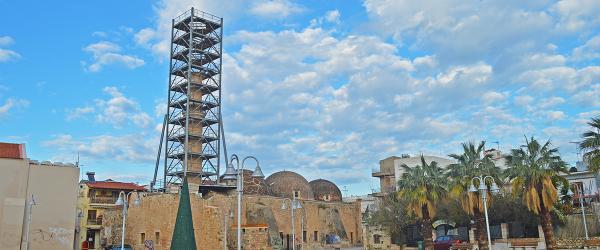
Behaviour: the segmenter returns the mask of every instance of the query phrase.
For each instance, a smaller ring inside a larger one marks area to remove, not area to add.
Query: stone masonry
[[[324,247],[339,246],[362,246],[362,237],[360,207],[360,203],[328,202],[309,200],[300,200],[302,208],[295,209],[295,232],[296,244],[304,249],[320,249]],[[134,250],[148,249],[143,245],[151,244],[156,250],[169,249],[177,210],[178,194],[164,194],[148,194],[142,198],[142,204],[138,207],[131,206],[127,218],[126,244],[132,245]],[[244,195],[242,206],[242,227],[250,227],[254,225],[264,225],[252,229],[252,234],[262,235],[255,239],[254,245],[260,249],[291,249],[292,231],[290,200],[272,196],[250,195]],[[212,250],[217,249],[226,249],[226,242],[230,242],[228,249],[234,249],[232,243],[236,236],[236,230],[230,230],[236,223],[236,195],[213,194],[205,197],[192,194],[191,199],[194,229],[198,249]],[[338,243],[329,241],[327,239],[339,239]],[[286,206],[282,207],[284,201]]]

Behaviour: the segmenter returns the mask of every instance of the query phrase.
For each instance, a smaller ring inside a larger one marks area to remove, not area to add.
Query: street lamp
[[[585,237],[587,241],[589,239],[585,211],[583,203],[584,199],[583,196],[584,194],[583,187],[580,188],[578,185],[574,185],[574,187],[579,197],[579,201],[582,213],[584,227]],[[567,195],[573,197],[574,194],[570,188],[567,193]]]
[[[471,185],[468,191],[475,194],[478,190],[481,195],[483,203],[485,216],[488,245],[489,249],[492,249],[492,244],[491,240],[490,231],[489,221],[487,207],[487,193],[488,189],[486,184],[484,180],[491,179],[492,184],[489,190],[494,194],[498,193],[500,189],[497,185],[494,178],[491,176],[486,176],[480,175],[480,176],[472,178]],[[479,180],[479,188],[475,188],[475,180]],[[479,163],[475,166],[478,167]]]
[[[254,171],[251,176],[258,178],[265,178],[260,167],[259,162],[257,158],[253,156],[248,156],[243,159],[241,165],[240,165],[238,156],[236,154],[232,154],[230,162],[226,170],[226,174],[233,170],[233,162],[235,159],[237,166],[236,170],[237,176],[236,186],[237,192],[237,216],[238,214],[237,221],[237,249],[240,250],[242,245],[241,240],[241,212],[243,189],[243,173],[245,161],[248,159],[253,159],[256,163],[256,167]]]
[[[136,207],[140,206],[141,202],[141,200],[139,194],[135,191],[127,193],[123,192],[122,190],[119,194],[117,201],[115,203],[116,206],[123,206],[122,215],[123,219],[122,224],[122,229],[121,246],[121,250],[124,250],[124,243],[126,227],[126,217],[129,203],[128,201],[131,194],[136,193],[136,197],[133,202],[133,205]]]
[[[286,210],[287,208],[285,201],[288,200],[290,201],[291,218],[292,222],[292,250],[295,250],[296,245],[295,242],[295,215],[294,210],[302,208],[301,204],[296,200],[296,196],[294,195],[293,194],[293,199],[287,198],[283,198],[283,201],[281,207],[282,210]]]

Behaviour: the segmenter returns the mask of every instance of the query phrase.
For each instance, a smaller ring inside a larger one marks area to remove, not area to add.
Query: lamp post
[[[492,249],[492,244],[491,240],[490,231],[489,221],[487,207],[487,193],[488,189],[486,184],[484,180],[491,179],[492,184],[489,190],[493,193],[498,193],[499,189],[496,183],[494,178],[491,176],[486,176],[480,175],[480,176],[472,178],[471,185],[468,191],[474,193],[479,192],[482,198],[484,209],[486,225],[487,236],[488,242],[488,246],[490,250]],[[475,180],[479,180],[479,188],[475,188]],[[477,163],[477,168],[479,165]]]
[[[139,195],[136,191],[126,193],[123,191],[121,191],[117,200],[114,204],[118,206],[123,206],[122,215],[123,219],[122,220],[122,229],[121,246],[121,250],[124,250],[124,243],[126,227],[126,217],[129,203],[128,201],[131,194],[136,193],[136,197],[132,204],[136,207],[138,207],[141,203],[141,201]]]
[[[256,167],[251,176],[258,178],[264,178],[259,162],[257,158],[253,156],[247,156],[243,159],[241,165],[239,161],[239,157],[235,154],[233,154],[226,170],[226,177],[230,173],[234,171],[233,165],[233,161],[236,160],[237,167],[235,170],[237,176],[236,180],[237,198],[237,249],[240,250],[242,249],[241,234],[241,212],[243,189],[243,173],[245,161],[248,159],[253,159],[256,163]]]
[[[583,195],[584,195],[583,187],[581,187],[581,188],[576,185],[575,184],[575,189],[579,197],[579,201],[582,213],[584,228],[585,235],[585,239],[588,240],[589,239],[585,211],[583,203],[584,201]],[[567,195],[573,197],[574,194],[571,189],[569,189]]]
[[[292,250],[295,250],[296,245],[295,242],[295,216],[294,209],[297,209],[302,208],[302,207],[298,201],[297,203],[296,197],[297,196],[293,195],[293,199],[287,198],[283,198],[283,200],[281,208],[283,210],[287,209],[285,201],[288,200],[290,201],[291,218],[292,222]]]

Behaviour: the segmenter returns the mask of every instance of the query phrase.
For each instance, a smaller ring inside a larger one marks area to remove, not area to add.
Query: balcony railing
[[[88,225],[102,225],[102,218],[98,218],[94,219],[88,219],[87,222]]]
[[[112,196],[108,197],[90,197],[90,203],[103,204],[115,204],[117,200],[117,197],[113,197]]]

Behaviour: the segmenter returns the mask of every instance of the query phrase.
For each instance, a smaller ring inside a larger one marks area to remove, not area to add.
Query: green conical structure
[[[196,244],[194,232],[190,199],[187,178],[184,177],[183,184],[179,198],[179,203],[175,227],[173,233],[170,250],[196,250]]]

